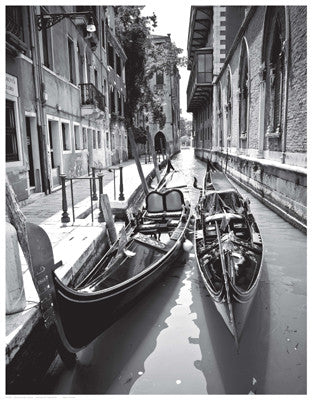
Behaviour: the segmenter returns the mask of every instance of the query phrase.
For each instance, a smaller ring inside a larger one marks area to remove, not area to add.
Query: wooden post
[[[142,170],[138,153],[137,146],[135,141],[133,132],[131,127],[128,127],[128,136],[131,146],[133,155],[134,155],[139,175],[141,180],[145,195],[147,195],[149,192],[148,186]]]
[[[101,194],[100,197],[100,202],[104,218],[108,231],[109,240],[111,244],[115,242],[117,238],[116,230],[115,228],[113,216],[108,196],[107,194]]]
[[[150,150],[151,150],[152,157],[156,174],[157,180],[159,183],[160,181],[160,172],[157,160],[157,157],[153,143],[153,142],[150,131],[148,129],[147,131],[147,136]]]

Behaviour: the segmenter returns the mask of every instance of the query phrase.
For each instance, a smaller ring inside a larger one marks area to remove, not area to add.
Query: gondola
[[[145,200],[145,205],[136,215],[131,215],[129,223],[122,230],[120,237],[111,247],[92,270],[83,277],[80,281],[66,285],[59,279],[56,272],[61,263],[54,264],[52,249],[48,236],[41,228],[33,224],[27,223],[29,240],[33,262],[33,275],[40,299],[45,325],[55,330],[58,338],[58,347],[63,360],[70,355],[74,354],[87,345],[112,324],[136,302],[141,295],[166,273],[170,266],[182,256],[184,251],[183,243],[186,239],[187,229],[191,218],[187,186],[179,188],[175,187],[175,176],[181,175],[170,167],[167,175],[163,179],[162,184],[159,188],[148,193]]]
[[[197,265],[206,288],[230,332],[234,337],[237,347],[254,297],[256,293],[261,274],[263,257],[263,248],[261,235],[249,205],[249,200],[242,197],[223,172],[216,169],[209,161],[201,192],[199,202],[196,208],[195,231],[195,249]]]

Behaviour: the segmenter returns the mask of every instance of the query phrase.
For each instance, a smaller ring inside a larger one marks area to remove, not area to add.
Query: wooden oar
[[[222,246],[220,232],[219,227],[217,221],[215,221],[215,224],[217,235],[219,247],[221,264],[225,286],[227,302],[228,307],[230,316],[229,320],[231,325],[233,326],[233,333],[237,349],[238,349],[238,335],[236,327],[236,325],[234,317],[232,304],[230,298],[229,288],[227,275],[226,268],[224,252]]]

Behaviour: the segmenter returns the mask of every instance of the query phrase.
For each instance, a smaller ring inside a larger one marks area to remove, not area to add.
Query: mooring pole
[[[98,200],[96,189],[96,185],[95,172],[95,167],[92,167],[92,177],[93,187],[92,185],[93,189],[92,200]]]
[[[99,172],[101,173],[98,173],[99,183],[99,209],[98,222],[104,222],[104,218],[101,201],[101,196],[103,193],[103,173]]]
[[[120,189],[119,200],[121,201],[125,200],[125,199],[123,191],[123,166],[121,166],[119,167],[120,171]]]
[[[62,189],[62,209],[63,213],[62,214],[61,221],[62,223],[66,223],[70,222],[70,218],[68,213],[67,210],[68,210],[66,194],[66,187],[65,183],[66,175],[64,174],[60,174]]]

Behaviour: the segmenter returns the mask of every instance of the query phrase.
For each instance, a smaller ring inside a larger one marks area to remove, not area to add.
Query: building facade
[[[166,151],[167,145],[171,155],[180,151],[180,102],[179,98],[180,94],[180,76],[177,68],[174,66],[171,74],[161,70],[156,72],[150,81],[150,88],[162,98],[162,108],[166,118],[165,125],[161,128],[158,123],[155,123],[153,119],[153,113],[150,112],[147,126],[153,139],[156,152],[161,153]],[[167,41],[171,41],[169,33],[167,36],[151,35],[150,39],[156,46]]]
[[[125,54],[115,36],[114,15],[113,7],[65,6],[7,6],[6,11],[6,167],[7,175],[19,200],[25,200],[34,192],[43,192],[47,194],[60,185],[60,173],[70,177],[87,175],[91,167],[105,167],[123,160],[127,158],[127,140],[124,122],[125,80]],[[96,30],[89,33],[86,28],[92,15]],[[73,14],[71,18],[63,16],[69,13]]]
[[[195,152],[198,157],[215,161],[229,172],[238,182],[253,192],[264,202],[281,215],[302,229],[306,229],[307,157],[307,144],[306,121],[307,112],[306,97],[306,6],[281,6],[235,7],[209,6],[207,7],[192,7],[190,21],[188,43],[188,54],[191,72],[187,94],[188,111],[193,113],[193,125],[195,140]]]

